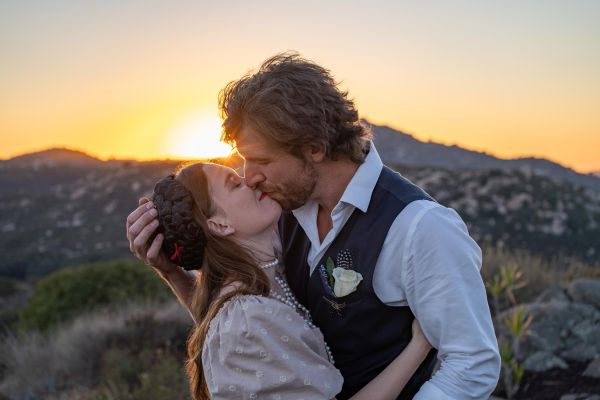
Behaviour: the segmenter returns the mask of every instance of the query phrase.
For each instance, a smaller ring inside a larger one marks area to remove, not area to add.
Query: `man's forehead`
[[[241,153],[252,152],[259,151],[266,148],[267,144],[261,140],[236,140],[235,145],[236,150]]]
[[[259,134],[250,128],[244,127],[238,134],[235,140],[235,148],[238,153],[244,157],[251,157],[255,155],[274,150],[272,146]]]

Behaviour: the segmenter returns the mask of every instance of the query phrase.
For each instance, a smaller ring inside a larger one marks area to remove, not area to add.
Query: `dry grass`
[[[544,290],[549,287],[559,285],[564,285],[576,279],[585,278],[600,278],[600,265],[587,265],[575,260],[565,259],[557,259],[549,261],[522,251],[508,250],[491,247],[482,247],[483,259],[482,274],[485,282],[490,282],[503,266],[516,264],[523,273],[523,281],[527,283],[526,286],[516,292],[516,297],[519,303],[531,302]]]
[[[149,335],[154,339],[169,341],[175,330],[187,330],[191,323],[191,318],[176,301],[165,304],[132,304],[125,306],[118,312],[97,312],[85,315],[44,335],[37,332],[6,336],[0,345],[0,359],[6,372],[4,379],[0,384],[0,392],[14,400],[28,400],[46,398],[57,395],[63,391],[68,391],[78,386],[86,387],[96,384],[98,361],[109,343],[117,341],[126,341],[141,335]]]

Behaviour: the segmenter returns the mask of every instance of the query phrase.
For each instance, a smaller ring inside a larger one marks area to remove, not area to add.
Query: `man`
[[[345,381],[339,399],[347,399],[378,374],[399,354],[409,341],[412,321],[416,316],[441,362],[439,370],[431,377],[436,354],[432,351],[398,399],[487,399],[497,384],[500,362],[496,339],[480,273],[481,251],[468,234],[466,226],[456,212],[438,204],[419,188],[383,165],[370,138],[370,133],[360,122],[354,104],[337,86],[329,71],[294,54],[279,54],[266,61],[257,72],[230,83],[220,94],[225,141],[234,145],[243,159],[246,184],[260,190],[281,204],[286,213],[280,218],[279,231],[282,241],[282,255],[290,285],[296,296],[310,311],[314,321],[322,330]],[[148,239],[156,227],[154,209],[141,201],[141,205],[127,219],[127,232],[131,249],[139,258],[156,267],[182,302],[187,304],[192,277],[166,261],[159,251],[163,239],[159,236],[148,246]],[[340,293],[336,287],[336,266],[354,277],[353,292]]]

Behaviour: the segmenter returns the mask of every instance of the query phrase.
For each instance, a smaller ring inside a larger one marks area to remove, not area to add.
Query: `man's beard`
[[[291,184],[287,183],[278,185],[270,190],[264,190],[268,192],[271,191],[275,192],[271,198],[279,203],[283,211],[290,211],[298,208],[306,204],[313,192],[317,181],[317,173],[313,165],[306,161],[304,164],[302,173],[293,180]]]

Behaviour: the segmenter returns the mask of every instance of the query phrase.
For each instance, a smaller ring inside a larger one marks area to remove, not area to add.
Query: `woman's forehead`
[[[205,166],[205,172],[207,176],[210,187],[226,187],[227,183],[231,176],[235,176],[241,178],[236,171],[231,168],[222,165],[214,164],[209,165]]]
[[[208,164],[205,166],[205,170],[208,175],[216,175],[216,176],[233,174],[237,175],[237,172],[233,169],[229,167],[223,165],[217,164]]]

